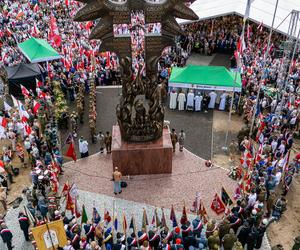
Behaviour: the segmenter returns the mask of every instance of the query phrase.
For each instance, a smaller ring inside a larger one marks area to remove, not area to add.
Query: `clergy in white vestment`
[[[186,97],[184,93],[180,92],[182,93],[179,93],[178,98],[178,109],[179,111],[183,111],[185,108]]]
[[[188,110],[192,110],[193,112],[194,108],[194,94],[193,90],[190,90],[187,96],[187,100],[186,109]]]
[[[208,107],[210,109],[214,109],[217,95],[214,91],[213,91],[209,93],[210,99],[210,101]]]
[[[201,111],[201,108],[203,96],[196,95],[194,99],[195,99],[195,111]]]
[[[170,101],[169,108],[173,110],[176,109],[177,105],[177,99],[178,95],[176,91],[177,90],[172,90],[172,92],[170,94]]]
[[[226,92],[223,92],[223,95],[222,93],[219,106],[219,110],[223,110],[221,111],[225,110],[226,102],[227,95]]]

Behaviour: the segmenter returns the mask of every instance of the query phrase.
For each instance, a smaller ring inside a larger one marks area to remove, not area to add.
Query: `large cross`
[[[143,69],[142,74],[145,75],[145,45],[145,36],[150,36],[154,37],[157,36],[161,36],[161,23],[145,23],[145,16],[143,11],[132,11],[131,16],[131,24],[114,24],[113,31],[114,29],[114,38],[121,38],[130,37],[131,41],[131,47],[132,67],[135,76],[137,74],[140,67]]]

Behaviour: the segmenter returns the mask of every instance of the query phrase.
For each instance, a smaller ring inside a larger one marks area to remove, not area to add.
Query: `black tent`
[[[30,89],[34,92],[35,92],[36,84],[36,79],[41,80],[42,80],[42,74],[40,66],[36,63],[30,64],[26,64],[22,63],[15,66],[8,67],[6,68],[8,76],[9,88],[9,94],[11,94],[15,96],[21,96],[22,94],[20,84],[27,88],[29,91]]]

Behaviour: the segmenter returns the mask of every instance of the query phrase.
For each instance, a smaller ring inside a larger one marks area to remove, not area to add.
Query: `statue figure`
[[[161,90],[158,86],[157,78],[158,62],[162,52],[165,47],[175,45],[174,39],[176,35],[183,33],[175,18],[179,18],[191,20],[198,20],[198,16],[190,9],[185,5],[184,1],[170,0],[152,2],[145,0],[129,0],[122,2],[118,2],[111,0],[77,0],[86,4],[83,8],[79,10],[75,17],[75,21],[83,22],[100,19],[91,32],[90,39],[101,39],[101,49],[115,52],[119,57],[123,73],[122,82],[123,86],[122,91],[122,96],[119,104],[116,109],[117,118],[123,140],[130,142],[143,142],[155,140],[161,137],[163,132],[164,112],[164,108],[161,102]],[[135,68],[132,67],[132,55],[134,51],[132,47],[132,37],[142,35],[144,53],[140,61],[135,60]],[[114,25],[123,24],[131,25],[129,29],[130,36],[118,36],[114,34]],[[160,23],[161,27],[160,34],[151,34],[151,36],[147,36],[146,25],[152,23]],[[144,17],[144,22],[140,23],[131,18],[134,13],[142,13]],[[144,101],[137,96],[144,95],[150,110],[146,109]]]

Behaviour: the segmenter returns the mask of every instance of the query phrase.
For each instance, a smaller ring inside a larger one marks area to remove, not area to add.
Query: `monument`
[[[181,1],[173,0],[125,0],[121,1],[105,0],[78,0],[87,4],[75,15],[75,21],[90,21],[100,18],[96,25],[92,30],[89,39],[101,39],[101,50],[113,51],[118,55],[122,69],[122,96],[116,111],[118,126],[113,126],[113,134],[112,157],[114,166],[118,166],[122,173],[131,175],[140,174],[148,174],[171,173],[172,169],[172,147],[168,130],[164,129],[164,108],[160,98],[160,88],[157,82],[158,61],[162,52],[166,47],[175,45],[175,36],[183,32],[177,22],[175,18],[179,18],[191,20],[197,20],[198,16]]]

